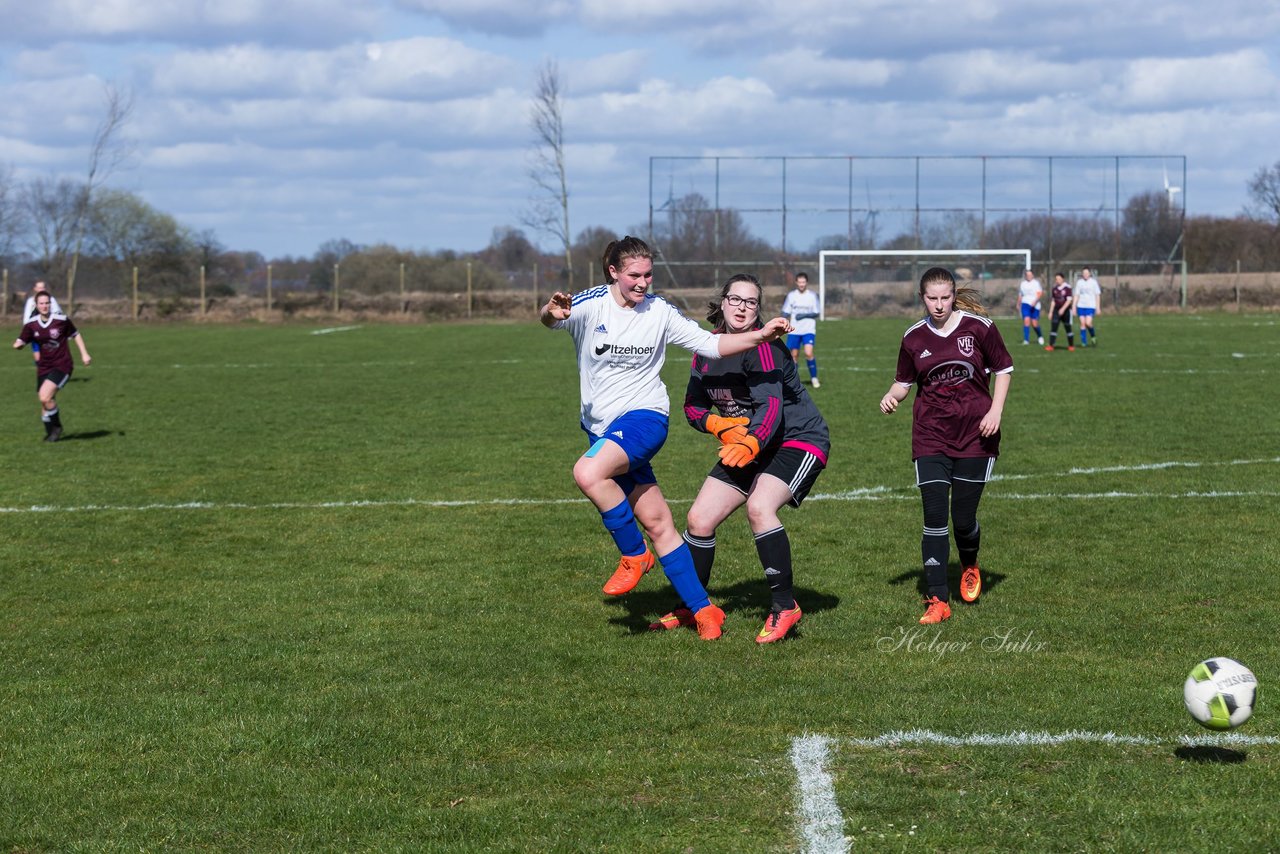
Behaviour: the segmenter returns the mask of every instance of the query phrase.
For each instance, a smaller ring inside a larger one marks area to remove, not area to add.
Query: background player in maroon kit
[[[999,451],[1000,423],[1013,369],[1012,360],[995,325],[987,318],[976,291],[968,288],[957,290],[953,275],[944,268],[931,268],[921,277],[919,293],[928,315],[905,332],[900,349],[895,381],[879,404],[883,413],[893,413],[915,384],[918,390],[913,407],[912,453],[923,504],[924,524],[921,547],[926,587],[922,624],[938,623],[950,617],[947,565],[949,557],[948,506],[963,569],[960,590],[962,600],[976,602],[981,592],[981,576],[977,561],[980,541],[977,507]]]
[[[792,555],[788,535],[777,513],[785,504],[798,508],[826,464],[830,447],[828,427],[800,380],[788,347],[777,341],[761,344],[749,351],[715,360],[694,357],[684,405],[685,416],[693,428],[716,435],[721,440],[720,458],[707,477],[687,517],[686,539],[702,584],[708,584],[715,553],[715,533],[719,525],[744,504],[764,575],[771,591],[771,607],[755,642],[768,643],[784,639],[803,615],[793,595]],[[759,313],[762,290],[758,279],[745,273],[731,277],[708,307],[708,319],[717,333],[739,333],[760,328]],[[656,630],[691,624],[692,614],[679,608],[650,626]]]
[[[39,357],[36,363],[37,375],[37,391],[41,407],[41,418],[46,430],[46,441],[58,441],[62,434],[62,426],[56,401],[56,393],[70,378],[73,367],[72,357],[67,348],[69,340],[75,340],[79,349],[82,365],[89,366],[91,359],[83,338],[69,318],[51,312],[51,298],[48,293],[39,293],[36,298],[37,317],[24,325],[13,345],[14,349],[22,349],[27,343],[40,344]]]
[[[1071,321],[1071,311],[1073,300],[1073,290],[1063,273],[1056,273],[1055,282],[1051,292],[1052,302],[1052,323],[1049,344],[1045,346],[1045,351],[1054,351],[1060,323],[1065,324],[1069,351],[1074,351],[1074,340]]]

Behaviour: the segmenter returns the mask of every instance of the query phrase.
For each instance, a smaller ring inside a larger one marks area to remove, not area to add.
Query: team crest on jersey
[[[961,354],[970,358],[973,354],[975,345],[975,338],[971,335],[964,335],[957,338],[956,344]]]
[[[57,340],[60,336],[60,331],[57,327],[53,327],[55,328],[50,329],[49,334],[51,338]]]

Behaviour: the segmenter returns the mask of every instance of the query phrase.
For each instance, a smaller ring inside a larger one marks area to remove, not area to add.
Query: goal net
[[[917,286],[922,273],[932,266],[941,266],[954,271],[958,284],[978,289],[986,306],[994,312],[1012,311],[1024,270],[1033,269],[1030,249],[973,250],[824,250],[819,253],[818,284],[821,317],[886,314],[907,314],[920,311]],[[1045,271],[1037,271],[1042,284],[1052,275]]]

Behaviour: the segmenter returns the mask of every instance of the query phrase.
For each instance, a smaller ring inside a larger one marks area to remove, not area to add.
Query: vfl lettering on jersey
[[[958,336],[956,343],[957,347],[962,355],[966,357],[972,357],[975,345],[975,338],[971,335]]]
[[[958,361],[949,361],[932,368],[925,381],[931,385],[957,385],[971,378],[974,374],[974,369],[972,365],[966,362]]]

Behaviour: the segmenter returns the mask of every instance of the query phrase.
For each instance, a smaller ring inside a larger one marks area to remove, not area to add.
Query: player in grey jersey
[[[693,428],[716,435],[722,443],[719,456],[688,513],[685,537],[703,586],[708,583],[715,554],[715,533],[719,525],[744,504],[764,576],[771,590],[771,604],[763,627],[756,635],[757,644],[783,640],[803,616],[793,593],[792,554],[789,539],[777,512],[787,504],[798,508],[826,465],[830,446],[828,427],[800,380],[788,349],[779,342],[767,342],[742,353],[715,360],[694,357],[684,403],[685,416]],[[755,277],[743,273],[730,278],[709,306],[708,319],[719,334],[735,334],[757,328],[762,289]],[[693,615],[679,608],[650,626],[656,630],[688,625]]]
[[[921,624],[938,623],[951,617],[947,571],[949,556],[948,504],[962,567],[960,594],[965,602],[976,602],[983,586],[977,558],[981,539],[976,509],[999,452],[1001,418],[1014,366],[999,331],[986,315],[975,290],[957,289],[954,277],[946,268],[931,268],[921,277],[919,293],[928,315],[903,334],[895,381],[879,403],[882,413],[893,413],[916,385],[912,424],[912,455],[922,499],[924,520],[921,551],[926,591]]]

